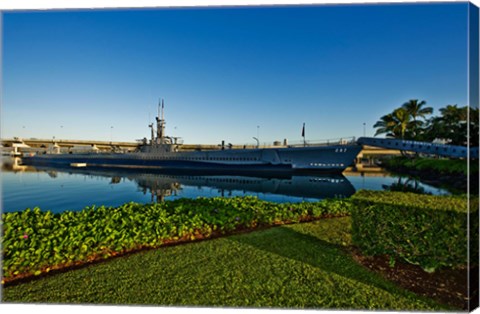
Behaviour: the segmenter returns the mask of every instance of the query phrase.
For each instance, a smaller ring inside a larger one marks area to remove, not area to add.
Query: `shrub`
[[[312,203],[278,204],[263,201],[253,197],[217,198],[180,199],[156,204],[146,204],[128,203],[118,207],[89,207],[77,212],[68,211],[58,214],[53,214],[49,211],[44,212],[37,208],[2,215],[3,233],[2,237],[4,278],[8,278],[25,274],[40,274],[54,269],[104,258],[124,252],[142,248],[155,248],[167,243],[207,238],[214,233],[223,234],[244,228],[251,228],[316,219],[328,216],[342,216],[350,213],[351,204],[344,200],[328,200]]]
[[[368,255],[387,254],[394,258],[400,258],[410,263],[419,265],[430,272],[442,266],[454,267],[466,264],[468,256],[467,227],[470,218],[473,239],[478,239],[478,215],[478,211],[469,214],[467,206],[467,197],[422,195],[407,193],[371,191],[359,191],[352,198],[355,205],[352,211],[352,242]]]
[[[420,158],[420,157],[412,159],[404,157],[393,157],[385,160],[386,166],[391,169],[406,169],[410,170],[419,171],[436,172],[442,174],[459,174],[468,175],[467,160],[461,159],[444,159],[424,158]],[[470,174],[478,173],[479,171],[478,163],[472,162],[470,165]]]

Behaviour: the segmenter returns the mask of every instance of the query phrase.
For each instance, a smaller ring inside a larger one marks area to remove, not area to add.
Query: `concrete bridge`
[[[3,153],[12,153],[12,155],[19,156],[23,153],[36,152],[41,152],[45,151],[54,153],[76,151],[105,151],[103,152],[114,151],[125,152],[134,151],[138,148],[142,141],[134,142],[106,141],[84,140],[56,139],[44,139],[30,138],[28,139],[15,138],[11,139],[1,139]],[[213,150],[221,148],[221,145],[209,144],[181,144],[181,150],[185,151],[202,150]],[[257,145],[224,145],[225,149],[255,148]]]
[[[44,139],[30,138],[28,139],[15,138],[11,139],[2,139],[1,141],[3,147],[13,147],[22,144],[26,145],[31,148],[47,148],[52,145],[57,145],[63,148],[71,148],[77,146],[82,146],[89,147],[95,146],[102,150],[110,150],[114,147],[119,147],[127,149],[134,149],[140,144],[137,142],[97,141],[89,140],[76,140],[54,139]]]

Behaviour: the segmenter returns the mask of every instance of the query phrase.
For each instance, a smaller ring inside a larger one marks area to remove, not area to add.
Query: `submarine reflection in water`
[[[220,196],[230,196],[239,191],[246,195],[260,193],[271,195],[314,199],[337,198],[349,197],[355,193],[355,189],[348,179],[341,175],[311,175],[307,174],[301,175],[286,175],[282,173],[265,176],[256,176],[252,175],[246,176],[233,175],[226,173],[202,173],[198,172],[194,174],[174,172],[117,171],[82,168],[74,168],[64,169],[45,167],[34,167],[39,170],[51,173],[56,171],[111,178],[111,184],[120,183],[123,179],[135,182],[144,194],[150,193],[153,201],[162,202],[166,197],[179,195],[182,189],[189,187],[217,189]]]

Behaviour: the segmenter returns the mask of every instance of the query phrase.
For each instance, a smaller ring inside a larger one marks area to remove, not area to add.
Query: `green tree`
[[[426,141],[432,141],[436,139],[441,139],[452,145],[457,145],[466,146],[468,142],[472,146],[478,146],[479,128],[479,112],[478,108],[460,107],[457,105],[447,105],[447,106],[439,110],[441,115],[428,120],[422,139]],[[469,133],[470,137],[466,138]]]
[[[376,136],[380,134],[386,134],[387,137],[395,137],[395,134],[393,133],[393,129],[396,124],[396,122],[392,113],[391,113],[381,117],[380,120],[375,123],[374,127],[377,128],[375,135]]]
[[[467,133],[468,123],[467,125],[468,116],[467,107],[460,108],[456,105],[448,105],[445,107],[440,109],[441,116],[436,118],[432,121],[432,125],[430,129],[431,135],[433,137],[445,140],[451,144],[456,145],[466,145],[466,140]]]
[[[383,116],[380,120],[376,122],[374,126],[377,130],[374,136],[385,133],[387,137],[391,137],[403,139],[410,139],[411,135],[409,128],[412,124],[412,120],[411,116],[406,109],[402,108],[397,108],[391,113]]]
[[[375,135],[384,134],[388,137],[400,139],[405,139],[425,141],[432,141],[436,139],[442,139],[453,145],[460,145],[465,146],[468,144],[472,146],[479,146],[479,108],[466,107],[458,107],[458,105],[448,105],[440,110],[440,116],[426,117],[434,112],[431,107],[426,107],[426,101],[419,101],[416,99],[412,99],[390,113],[381,117],[373,126],[377,129]]]
[[[412,127],[413,123],[412,118],[410,114],[406,109],[402,108],[399,108],[395,110],[394,109],[393,114],[396,119],[397,123],[396,127],[395,125],[396,134],[399,134],[401,139],[411,139],[412,135]]]
[[[471,146],[479,146],[479,139],[480,141],[479,134],[479,125],[480,113],[479,108],[474,108],[470,107],[470,112],[469,116],[470,120],[470,136],[469,140]]]
[[[425,107],[427,103],[423,100],[419,102],[417,99],[413,99],[403,104],[402,108],[406,110],[411,117],[412,121],[409,125],[409,133],[410,131],[413,139],[418,139],[417,136],[423,132],[422,128],[425,124],[426,116],[433,113],[433,107]]]

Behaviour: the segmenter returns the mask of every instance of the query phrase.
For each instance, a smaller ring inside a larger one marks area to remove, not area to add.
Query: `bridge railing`
[[[435,155],[456,158],[473,158],[478,159],[479,155],[479,151],[478,147],[473,147],[469,148],[462,146],[432,143],[409,140],[407,140],[380,138],[362,137],[357,140],[359,144],[379,147],[391,149],[395,149]]]

